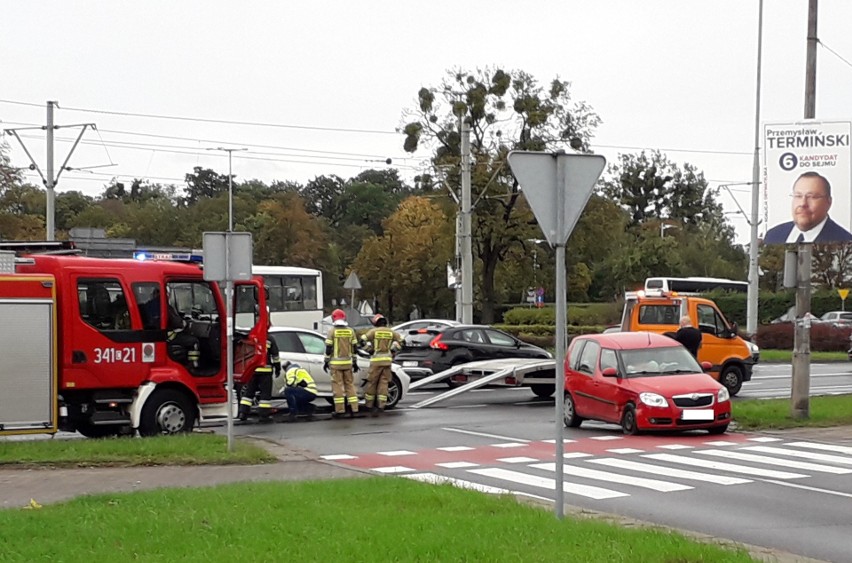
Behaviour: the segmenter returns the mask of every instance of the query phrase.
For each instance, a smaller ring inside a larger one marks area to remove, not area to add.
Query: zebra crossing
[[[756,482],[799,482],[814,476],[840,476],[852,474],[852,446],[731,433],[722,439],[686,439],[643,437],[599,436],[567,441],[563,461],[563,489],[565,494],[600,501],[647,493],[674,494],[700,487],[741,486]],[[383,474],[436,483],[447,483],[488,493],[514,493],[551,498],[557,484],[554,440],[505,442],[476,446],[448,446],[419,451],[397,450],[359,454],[326,455],[321,457]],[[852,489],[851,478],[840,485],[845,490]],[[852,493],[839,492],[844,496],[852,497]]]

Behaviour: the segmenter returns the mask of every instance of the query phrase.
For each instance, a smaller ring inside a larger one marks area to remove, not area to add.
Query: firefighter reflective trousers
[[[240,400],[239,414],[241,419],[245,420],[251,409],[255,395],[259,390],[258,413],[261,419],[265,419],[271,417],[272,373],[258,370],[254,374],[251,380],[247,385],[243,387],[242,396]]]
[[[375,406],[383,410],[387,401],[388,385],[392,376],[391,364],[381,365],[371,364],[369,372],[365,392],[365,407],[370,408]]]
[[[332,388],[335,413],[343,414],[348,403],[352,413],[358,413],[358,399],[354,383],[354,378],[352,368],[338,368],[331,365],[331,370]]]

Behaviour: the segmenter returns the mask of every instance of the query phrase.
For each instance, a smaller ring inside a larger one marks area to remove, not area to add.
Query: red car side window
[[[594,341],[588,341],[584,347],[579,362],[578,371],[588,374],[593,374],[598,363],[598,358],[600,347],[598,343]]]

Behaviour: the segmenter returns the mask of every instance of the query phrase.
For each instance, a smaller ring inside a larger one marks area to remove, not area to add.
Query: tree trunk
[[[496,300],[494,286],[494,282],[496,270],[498,263],[498,253],[491,251],[487,251],[483,257],[483,270],[481,294],[482,296],[482,305],[481,324],[493,324],[495,317],[495,312]]]

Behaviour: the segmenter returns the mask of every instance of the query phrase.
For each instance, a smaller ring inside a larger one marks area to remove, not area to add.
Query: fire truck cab
[[[0,275],[0,310],[5,323],[21,323],[20,330],[8,327],[0,330],[0,433],[75,431],[92,438],[128,434],[136,430],[143,436],[190,431],[197,423],[226,419],[229,407],[227,388],[227,318],[224,297],[217,283],[204,281],[200,266],[178,262],[101,259],[73,256],[33,255],[17,260],[14,274]],[[255,310],[253,328],[234,332],[234,379],[237,384],[248,379],[266,359],[267,310],[262,279],[236,283],[233,299],[240,302],[240,311]],[[52,366],[55,396],[42,384],[48,364]],[[43,419],[42,414],[53,410],[54,422]],[[45,402],[28,412],[28,402]]]

